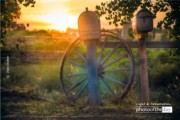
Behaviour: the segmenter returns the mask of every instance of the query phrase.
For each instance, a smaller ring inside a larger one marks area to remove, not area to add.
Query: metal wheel
[[[110,99],[114,102],[117,102],[122,100],[128,92],[130,89],[133,82],[134,76],[134,59],[131,51],[125,42],[118,38],[116,34],[105,31],[103,32],[102,32],[100,41],[97,44],[97,54],[96,58],[97,62],[98,82],[99,87],[102,101]],[[86,47],[84,43],[85,42],[78,39],[77,39],[68,47],[63,56],[60,67],[60,79],[62,88],[68,99],[72,101],[76,101],[79,97],[85,98],[82,100],[86,100],[88,95],[88,83],[87,66]],[[122,42],[118,44],[115,47],[111,48],[108,46],[108,42]]]

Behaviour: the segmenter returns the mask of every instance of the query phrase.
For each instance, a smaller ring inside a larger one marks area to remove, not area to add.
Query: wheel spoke
[[[70,77],[83,75],[87,74],[87,72],[79,72],[81,73],[69,74],[68,73],[67,77]]]
[[[68,62],[74,65],[78,66],[82,68],[86,68],[86,66],[79,63],[73,62],[74,61],[70,61]]]
[[[119,84],[123,86],[124,86],[126,85],[122,82],[118,80],[117,80],[105,75],[102,75],[104,79],[105,78],[109,80]]]
[[[123,57],[119,57],[114,60],[113,61],[109,63],[104,65],[103,68],[105,68],[111,65],[116,62],[117,62],[125,56],[124,54]]]
[[[114,94],[112,90],[106,82],[105,82],[102,78],[101,81],[103,85],[111,95],[112,96],[114,96]]]
[[[88,78],[86,77],[82,79],[75,83],[72,87],[67,90],[67,92],[69,92],[78,86]]]
[[[87,63],[87,57],[86,59],[78,49],[77,52],[77,53],[84,61],[85,62]]]
[[[79,91],[74,98],[75,101],[78,97],[80,97],[83,92],[87,86],[88,85],[88,81],[86,81],[86,82]]]
[[[97,62],[98,64],[101,59],[104,51],[105,45],[106,47],[107,39],[108,37],[106,37],[104,41],[103,45],[101,49],[100,55],[98,57]]]
[[[106,57],[102,60],[101,65],[103,65],[111,56],[117,49],[118,47],[119,49],[120,44],[118,44]]]
[[[120,60],[122,57],[119,57],[117,58],[111,62],[103,66],[103,68],[105,68]]]
[[[123,71],[129,71],[131,69],[127,68],[120,68],[122,69],[110,70],[104,70],[104,72],[110,72]]]

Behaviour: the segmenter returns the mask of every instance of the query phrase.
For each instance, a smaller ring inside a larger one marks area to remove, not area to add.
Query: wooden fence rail
[[[146,48],[180,48],[180,42],[174,41],[163,41],[165,42],[157,41],[146,41]],[[119,43],[120,43],[120,47],[124,47],[123,46],[122,42],[107,42],[109,43],[105,46],[108,48],[113,48]],[[129,41],[125,42],[127,43],[129,47],[134,48],[138,48],[138,41]],[[99,46],[100,46],[104,43],[100,42],[96,44],[98,45]]]

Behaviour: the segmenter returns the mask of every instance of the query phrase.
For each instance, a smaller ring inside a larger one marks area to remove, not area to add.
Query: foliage
[[[174,51],[176,50],[166,49],[156,49],[154,50],[148,50],[148,54],[149,60],[148,64],[149,68],[149,72],[150,86],[152,93],[153,91],[152,99],[153,101],[162,102],[165,100],[168,102],[178,106],[179,103],[178,102],[180,99],[179,93],[180,91],[180,62],[179,64],[180,56],[176,55],[170,52]],[[164,97],[164,99],[161,98]]]
[[[126,22],[132,20],[130,19],[134,17],[134,12],[139,8],[137,7],[145,8],[149,9],[153,14],[155,19],[157,12],[166,12],[166,17],[158,23],[157,27],[160,28],[162,28],[169,29],[171,34],[170,33],[170,37],[174,37],[174,39],[179,39],[180,37],[180,23],[177,21],[180,21],[179,15],[180,9],[180,1],[172,0],[158,0],[154,3],[149,0],[110,0],[112,1],[103,2],[99,5],[96,6],[96,9],[99,16],[105,15],[106,20],[110,21],[109,22],[109,24],[113,24],[116,26],[126,24]]]
[[[1,20],[1,44],[5,45],[5,37],[7,30],[11,28],[11,26],[16,20],[20,18],[21,13],[20,10],[21,10],[20,5],[21,4],[26,7],[29,6],[34,7],[35,1],[33,0],[1,0],[1,13],[0,11],[1,17],[0,16]]]
[[[120,0],[122,1],[117,0],[113,0],[109,2],[102,2],[101,5],[97,5],[96,7],[98,15],[100,15],[101,16],[106,14],[108,16],[104,17],[107,19],[105,20],[109,20],[109,24],[113,24],[117,26],[120,25],[118,24],[119,22],[121,26],[122,25],[126,23],[125,22],[128,20],[129,22],[130,20],[133,16],[134,11],[136,11],[138,6],[142,3],[141,2],[137,0],[136,1],[130,0]]]

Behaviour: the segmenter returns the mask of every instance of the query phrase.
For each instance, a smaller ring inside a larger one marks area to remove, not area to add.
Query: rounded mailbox
[[[139,11],[136,15],[136,31],[139,33],[144,33],[149,32],[153,30],[153,18],[152,14],[149,10],[145,9],[143,9]]]
[[[86,9],[86,11],[80,14],[79,18],[78,19],[78,28],[81,41],[82,40],[96,40],[100,38],[100,34],[101,30],[99,17],[97,16],[95,12],[89,11]]]

